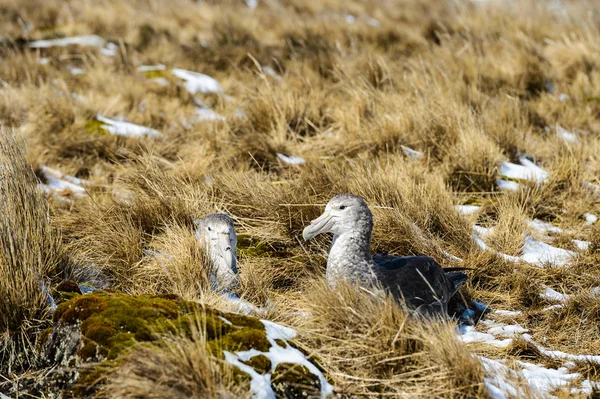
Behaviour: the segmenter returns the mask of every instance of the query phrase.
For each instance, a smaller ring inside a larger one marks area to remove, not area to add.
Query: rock
[[[48,389],[64,391],[62,396],[89,397],[98,391],[112,367],[117,367],[122,356],[137,343],[152,342],[158,343],[165,337],[175,334],[192,337],[192,329],[200,328],[204,331],[208,351],[220,358],[225,358],[224,353],[238,353],[249,351],[258,354],[242,362],[261,375],[272,373],[272,388],[278,397],[295,398],[321,397],[321,381],[304,366],[292,363],[282,363],[274,365],[268,357],[257,353],[269,353],[271,345],[264,322],[256,318],[237,314],[225,313],[171,296],[131,296],[116,292],[96,291],[85,295],[73,293],[74,297],[60,304],[53,315],[53,326],[38,337],[38,347],[42,348],[42,356],[47,367],[52,370],[43,386],[38,388],[36,392],[48,392]],[[292,342],[277,338],[277,345],[285,349]],[[249,377],[242,368],[239,372],[248,381]]]
[[[273,390],[277,398],[294,399],[321,398],[321,385],[318,377],[313,374],[303,365],[292,363],[280,363],[275,369],[272,374],[271,383]]]

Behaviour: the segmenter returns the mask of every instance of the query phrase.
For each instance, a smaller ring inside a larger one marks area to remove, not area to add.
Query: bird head
[[[199,220],[195,220],[196,228],[196,237],[206,248],[213,262],[222,262],[235,273],[237,272],[236,265],[236,261],[237,253],[236,249],[237,245],[237,237],[234,226],[233,220],[228,216],[224,214],[211,214]]]
[[[338,236],[357,228],[366,228],[369,234],[372,227],[372,215],[366,203],[361,197],[351,194],[341,194],[334,197],[328,202],[322,215],[312,221],[310,225],[303,230],[303,238],[308,241],[319,234],[330,232]]]

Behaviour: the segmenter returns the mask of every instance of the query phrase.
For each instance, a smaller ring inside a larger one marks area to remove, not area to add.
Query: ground
[[[83,292],[96,287],[133,297],[171,297],[227,312],[244,312],[288,326],[298,333],[293,343],[311,358],[340,394],[349,397],[560,397],[597,395],[600,378],[600,85],[600,5],[582,0],[515,0],[241,1],[116,1],[0,0],[0,119],[3,128],[0,143],[0,234],[0,315],[0,392],[13,392],[19,381],[45,378],[39,343],[52,334],[53,316],[47,293],[59,302],[81,294],[56,290],[66,280],[77,281]],[[350,286],[329,290],[323,280],[330,236],[303,243],[302,230],[334,195],[349,192],[362,196],[374,212],[373,252],[431,256],[444,266],[472,268],[469,281],[460,291],[459,315],[467,322],[420,323],[390,300],[378,300]],[[236,376],[245,363],[223,368],[224,358],[207,356],[206,338],[182,335],[160,344],[119,347],[109,356],[119,364],[101,393],[109,397],[170,397],[251,395]],[[241,301],[210,290],[203,252],[194,238],[194,219],[219,211],[231,215],[237,227]],[[276,374],[294,375],[300,369],[302,389],[278,384],[279,395],[293,397],[315,389],[314,372],[280,363]],[[253,358],[253,368],[268,369],[268,358]]]

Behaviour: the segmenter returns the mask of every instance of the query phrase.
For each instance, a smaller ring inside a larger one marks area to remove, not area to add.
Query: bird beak
[[[229,234],[225,233],[223,234],[218,234],[218,238],[216,247],[219,254],[225,261],[227,265],[230,269],[235,269],[235,261],[232,248],[231,249],[231,244]]]
[[[319,234],[324,233],[330,232],[334,224],[333,217],[329,212],[330,211],[326,211],[316,219],[312,221],[310,225],[306,227],[303,231],[303,237],[306,242]]]

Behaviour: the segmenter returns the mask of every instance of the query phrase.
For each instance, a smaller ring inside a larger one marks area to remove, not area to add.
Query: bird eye
[[[346,207],[347,206],[343,205],[339,207],[340,210],[344,210]]]
[[[207,228],[208,231],[211,231],[211,227],[209,225]]]

